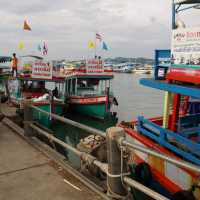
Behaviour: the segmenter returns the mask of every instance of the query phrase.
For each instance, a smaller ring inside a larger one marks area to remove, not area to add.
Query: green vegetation
[[[118,57],[114,58],[106,58],[105,61],[107,62],[111,62],[115,64],[129,62],[136,63],[134,62],[138,63],[143,64],[148,64],[152,65],[154,62],[154,60],[149,58],[140,57],[136,58],[129,58],[121,57]]]

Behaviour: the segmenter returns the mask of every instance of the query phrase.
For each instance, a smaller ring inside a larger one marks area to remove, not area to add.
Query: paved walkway
[[[40,152],[30,145],[23,139],[12,131],[6,126],[0,122],[0,200],[68,200],[77,200],[81,199],[88,200],[100,200],[103,198],[93,192],[89,189],[73,176],[65,172],[65,174],[59,173],[59,166],[57,169],[51,161]]]

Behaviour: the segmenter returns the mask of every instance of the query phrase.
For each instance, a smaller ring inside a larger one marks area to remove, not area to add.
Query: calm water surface
[[[114,76],[113,85],[113,89],[114,93],[117,98],[119,105],[118,107],[114,106],[112,109],[118,113],[119,121],[129,121],[137,118],[138,115],[143,115],[146,117],[152,117],[157,116],[162,114],[163,106],[164,93],[162,91],[143,86],[139,84],[139,80],[142,78],[148,78],[152,77],[149,75],[127,74],[119,73],[115,73]]]

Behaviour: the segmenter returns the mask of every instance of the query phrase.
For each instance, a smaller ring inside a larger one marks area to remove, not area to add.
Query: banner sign
[[[87,59],[86,69],[86,73],[93,74],[103,73],[104,71],[104,62],[102,60],[98,59],[89,59],[88,61]]]
[[[53,66],[52,63],[43,61],[37,61],[33,63],[32,68],[32,78],[43,79],[52,79]]]
[[[195,27],[197,28],[184,28],[173,30],[172,35],[172,43],[171,62],[172,66],[178,67],[195,68],[200,68],[200,27]]]

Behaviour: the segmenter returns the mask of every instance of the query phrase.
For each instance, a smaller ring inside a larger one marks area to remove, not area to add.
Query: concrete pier
[[[38,199],[47,200],[53,199],[56,200],[76,200],[80,199],[91,200],[99,200],[104,199],[99,195],[92,191],[81,182],[68,172],[63,173],[58,164],[57,164],[41,152],[33,147],[29,143],[14,132],[1,122],[0,125],[0,200],[40,200]]]

